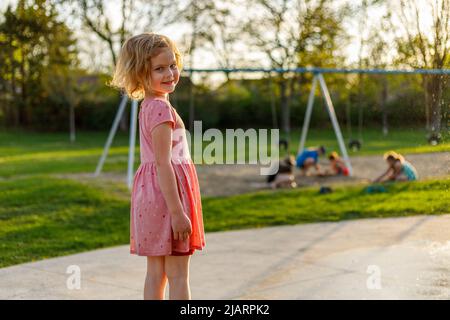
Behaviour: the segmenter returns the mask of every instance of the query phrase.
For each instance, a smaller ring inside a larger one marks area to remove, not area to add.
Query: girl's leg
[[[164,256],[147,256],[147,271],[144,288],[144,300],[164,300],[166,283],[167,283],[167,278],[164,269]]]
[[[167,276],[169,284],[169,300],[190,300],[191,296],[189,284],[189,269],[190,255],[183,256],[165,256],[165,272]]]
[[[314,159],[312,158],[307,158],[304,162],[303,167],[305,175],[305,176],[309,176],[311,174],[308,172],[311,167],[314,166]]]
[[[292,181],[293,183],[295,179],[293,175],[291,174],[279,174],[276,179],[275,182],[276,186],[283,187],[292,187]]]

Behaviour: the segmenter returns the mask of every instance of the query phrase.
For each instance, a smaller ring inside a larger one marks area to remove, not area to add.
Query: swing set
[[[270,72],[281,73],[291,72],[300,73],[313,73],[312,84],[308,99],[297,155],[304,150],[314,104],[315,93],[318,85],[325,102],[325,106],[329,116],[339,145],[340,151],[349,170],[349,175],[352,176],[353,172],[349,156],[336,115],[332,100],[327,86],[325,81],[324,74],[334,73],[347,74],[384,74],[389,75],[412,74],[445,75],[450,75],[450,69],[425,69],[403,70],[365,69],[349,69],[327,68],[304,67],[300,68],[287,69],[279,68],[268,69],[260,68],[233,68],[211,69],[186,69],[183,71],[191,74],[194,72],[199,72],[210,73],[214,72],[239,73],[255,72],[272,74]],[[137,101],[133,100],[131,110],[129,148],[127,177],[128,187],[132,188],[135,143],[136,131],[137,113],[138,105]],[[127,104],[128,98],[124,95],[118,109],[101,157],[99,160],[94,176],[98,176],[100,174],[116,131],[120,120]],[[362,121],[362,110],[360,110],[359,131],[359,139],[351,139],[349,142],[349,148],[360,148],[362,143],[361,139]],[[271,98],[271,107],[273,122],[277,125],[275,106],[275,101],[272,93]],[[270,87],[273,87],[272,77],[270,79]]]

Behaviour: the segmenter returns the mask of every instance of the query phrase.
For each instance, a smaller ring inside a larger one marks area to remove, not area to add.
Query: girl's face
[[[151,58],[151,75],[150,73],[151,81],[152,95],[165,97],[167,93],[173,92],[177,83],[178,83],[180,74],[176,62],[175,56],[170,48],[162,48],[162,51],[156,56]]]

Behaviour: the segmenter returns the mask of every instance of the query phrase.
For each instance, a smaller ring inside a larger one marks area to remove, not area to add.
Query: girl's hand
[[[176,240],[185,240],[190,236],[192,232],[192,228],[190,219],[185,215],[183,211],[179,212],[171,215],[171,223],[175,241]]]

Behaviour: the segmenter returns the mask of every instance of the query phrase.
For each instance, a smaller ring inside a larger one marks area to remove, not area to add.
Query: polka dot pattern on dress
[[[185,128],[182,120],[168,101],[152,98],[147,98],[142,102],[139,117],[139,125],[140,157],[141,163],[135,174],[131,198],[130,221],[130,253],[147,256],[158,255],[170,255],[175,250],[181,252],[200,250],[205,246],[200,191],[198,184],[198,178],[195,171],[195,167],[190,158],[189,152],[181,153],[189,155],[188,159],[179,160],[179,153],[172,155],[172,164],[177,181],[180,200],[185,213],[189,216],[192,226],[192,236],[186,240],[174,240],[172,233],[170,214],[159,184],[155,162],[155,156],[152,149],[151,132],[158,125],[164,122],[170,123],[173,129]],[[188,146],[185,133],[181,137],[182,146]]]

